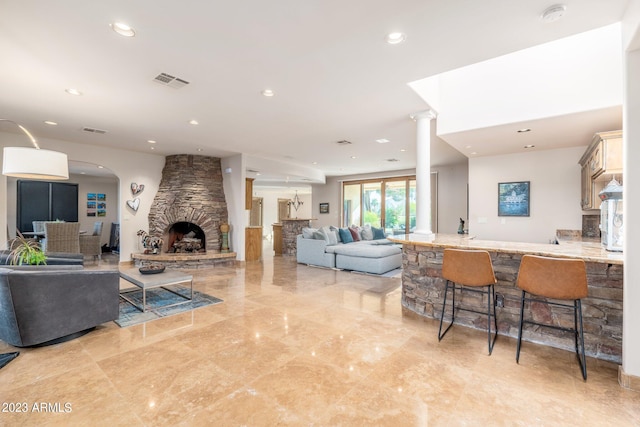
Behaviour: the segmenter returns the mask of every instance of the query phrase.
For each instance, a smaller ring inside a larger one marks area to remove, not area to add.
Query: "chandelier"
[[[303,203],[299,198],[296,189],[296,193],[293,199],[288,202],[288,205],[294,208],[296,212],[297,212],[300,206],[304,204]]]

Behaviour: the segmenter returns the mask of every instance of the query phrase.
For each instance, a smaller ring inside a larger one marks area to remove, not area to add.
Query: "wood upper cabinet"
[[[615,177],[621,182],[623,169],[622,142],[622,131],[605,132],[596,133],[587,149],[583,155],[579,162],[581,166],[581,206],[583,210],[598,209],[600,204],[598,194],[611,179]]]
[[[246,178],[245,195],[245,209],[249,211],[252,207],[253,191],[253,184],[254,178]]]

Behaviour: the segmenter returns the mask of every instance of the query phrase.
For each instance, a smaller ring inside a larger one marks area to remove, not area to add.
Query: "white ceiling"
[[[46,149],[46,138],[167,155],[189,153],[224,157],[243,152],[252,158],[251,168],[260,170],[261,158],[285,167],[263,174],[273,180],[287,173],[286,164],[296,165],[293,180],[322,175],[331,176],[415,168],[415,125],[408,116],[427,107],[407,83],[460,67],[620,21],[628,0],[566,0],[567,12],[563,20],[545,25],[538,16],[554,2],[547,0],[447,0],[354,0],[206,1],[126,0],[96,1],[0,0],[0,116],[26,125]],[[432,146],[432,165],[450,164],[464,160],[465,156],[442,140]],[[178,90],[152,81],[160,73],[168,73],[191,83]],[[109,29],[110,22],[125,21],[138,32],[134,38],[123,38]],[[385,35],[394,30],[408,34],[405,44],[387,45]],[[546,147],[561,143],[561,138],[545,134]],[[65,88],[81,89],[83,96],[67,95]],[[105,134],[83,132],[84,127],[106,130]],[[276,92],[270,99],[260,94],[267,87]],[[477,137],[490,138],[492,129],[483,129]],[[495,155],[512,149],[495,145]],[[59,126],[44,125],[43,120],[57,121]],[[353,143],[346,146],[335,144],[342,139]],[[187,124],[190,119],[198,119],[198,127]],[[384,145],[374,141],[380,138],[391,140]],[[149,138],[158,141],[151,152]],[[605,111],[608,119],[619,112]]]

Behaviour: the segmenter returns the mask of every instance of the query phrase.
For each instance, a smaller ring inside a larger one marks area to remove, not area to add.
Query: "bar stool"
[[[581,304],[581,299],[588,295],[586,268],[583,260],[573,259],[561,259],[530,255],[524,255],[521,261],[517,281],[517,285],[522,291],[519,327],[516,360],[519,363],[523,327],[523,323],[527,323],[574,333],[576,354],[585,380],[587,376]],[[524,311],[525,301],[533,301],[566,308],[573,308],[574,320],[574,328],[561,327],[556,325],[539,323],[532,320],[524,320]],[[561,303],[538,299],[535,296],[558,300],[573,300],[572,304]],[[529,298],[527,294],[534,296]]]
[[[438,336],[440,342],[454,322],[456,309],[487,315],[488,346],[490,356],[497,336],[497,321],[495,309],[495,294],[494,285],[496,280],[490,256],[487,251],[477,250],[445,249],[442,267],[442,275],[446,280],[445,291]],[[460,285],[460,289],[487,295],[487,313],[468,308],[455,307],[455,296],[456,284]],[[452,291],[452,303],[451,322],[442,333],[442,329],[445,310],[447,302],[447,294],[450,287]],[[495,332],[493,340],[491,338],[491,317],[493,317]],[[486,290],[478,289],[486,286]]]

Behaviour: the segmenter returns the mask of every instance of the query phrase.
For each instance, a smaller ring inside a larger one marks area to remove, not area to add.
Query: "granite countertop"
[[[604,249],[597,239],[563,240],[558,240],[559,244],[530,243],[483,240],[474,239],[476,236],[452,234],[438,234],[431,236],[410,234],[390,236],[387,238],[395,243],[410,244],[420,246],[429,246],[468,249],[479,249],[498,252],[570,258],[576,258],[591,262],[598,262],[612,264],[623,264],[623,254],[619,252],[611,252]]]

